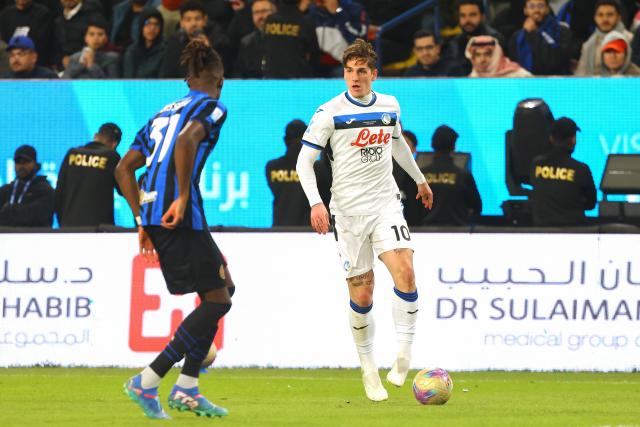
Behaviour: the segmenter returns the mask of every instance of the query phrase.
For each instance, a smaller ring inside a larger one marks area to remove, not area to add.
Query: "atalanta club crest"
[[[384,125],[389,125],[391,122],[391,118],[390,114],[386,113],[383,113],[381,117],[381,120]]]

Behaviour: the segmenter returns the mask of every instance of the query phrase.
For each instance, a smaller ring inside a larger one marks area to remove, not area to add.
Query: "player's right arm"
[[[326,145],[334,129],[333,119],[330,115],[321,109],[319,109],[312,118],[302,140],[303,146],[299,154],[296,166],[296,170],[302,187],[308,199],[311,209],[311,225],[314,230],[321,234],[326,234],[329,230],[329,217],[328,212],[322,201],[318,189],[314,169],[314,163],[320,152]]]
[[[182,222],[187,205],[189,201],[191,186],[191,177],[193,170],[195,158],[199,143],[206,137],[206,129],[200,121],[190,120],[182,130],[178,136],[175,144],[174,157],[178,187],[178,196],[172,203],[162,217],[161,225],[166,228],[170,229],[174,229]]]
[[[145,165],[145,157],[142,152],[132,148],[126,154],[120,161],[116,167],[115,172],[116,180],[121,191],[128,203],[136,219],[140,253],[147,262],[153,262],[159,260],[153,244],[141,224],[140,217],[139,190],[135,175],[136,170]]]

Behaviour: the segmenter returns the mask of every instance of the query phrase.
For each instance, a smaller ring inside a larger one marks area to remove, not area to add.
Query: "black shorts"
[[[179,228],[170,230],[157,226],[146,226],[145,230],[149,236],[158,254],[161,268],[168,289],[171,294],[185,294],[194,292],[203,293],[213,290],[226,287],[224,268],[226,264],[220,251],[208,230],[195,230],[188,228]]]

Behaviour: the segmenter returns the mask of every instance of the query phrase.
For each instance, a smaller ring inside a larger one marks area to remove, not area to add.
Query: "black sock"
[[[149,366],[161,377],[164,377],[171,367],[199,345],[199,341],[203,341],[206,337],[210,336],[211,331],[217,330],[218,320],[229,311],[231,304],[222,304],[203,301],[195,310],[186,317],[177,329],[173,338],[165,348]],[[205,357],[209,347],[204,353]],[[200,354],[196,350],[195,354]]]
[[[215,328],[211,330],[202,338],[197,340],[197,345],[193,348],[185,355],[185,359],[181,373],[185,375],[198,378],[202,362],[206,357],[209,351],[218,328],[217,327],[218,322],[216,320]]]

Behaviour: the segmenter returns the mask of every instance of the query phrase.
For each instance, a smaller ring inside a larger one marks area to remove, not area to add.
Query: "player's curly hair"
[[[343,54],[342,61],[343,66],[346,66],[347,62],[354,59],[365,61],[368,67],[372,70],[376,69],[378,57],[372,45],[368,42],[359,38],[346,48]]]
[[[200,77],[205,77],[204,74],[209,74],[208,77],[217,78],[222,78],[224,71],[222,59],[219,55],[211,46],[201,39],[193,39],[187,44],[182,53],[179,64],[187,66],[188,70],[187,78]]]

